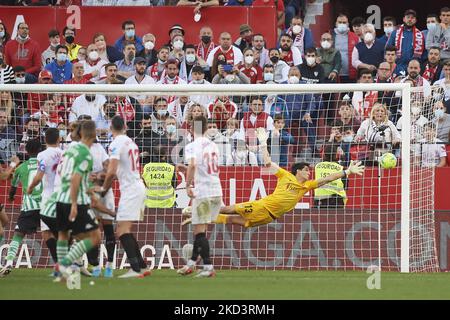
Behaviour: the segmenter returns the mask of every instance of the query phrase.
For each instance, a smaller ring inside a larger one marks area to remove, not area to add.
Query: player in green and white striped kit
[[[42,183],[35,188],[31,194],[23,192],[21,212],[18,218],[15,233],[9,247],[6,259],[6,264],[0,271],[0,276],[6,276],[11,272],[13,265],[13,261],[22,242],[25,235],[35,233],[40,225],[40,210],[42,187]],[[29,140],[26,145],[25,149],[29,157],[29,159],[18,166],[14,174],[11,189],[9,193],[9,201],[14,201],[14,197],[19,183],[21,184],[23,190],[27,190],[28,186],[32,181],[38,170],[38,162],[36,156],[40,151],[42,146],[39,140]]]
[[[58,232],[57,250],[59,271],[67,278],[69,266],[77,259],[94,247],[100,244],[101,236],[95,216],[90,209],[91,198],[88,192],[90,187],[89,176],[92,171],[93,165],[93,159],[89,149],[96,138],[96,131],[95,122],[89,120],[85,120],[80,123],[81,142],[68,149],[64,154],[60,173],[61,179],[61,184],[57,191],[57,197],[56,210],[57,214],[56,221]],[[63,254],[67,252],[70,229],[72,231],[72,235],[80,240],[77,244],[70,249],[69,253]]]

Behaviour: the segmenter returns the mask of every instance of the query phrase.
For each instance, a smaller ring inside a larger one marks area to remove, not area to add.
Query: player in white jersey
[[[115,246],[116,242],[113,225],[114,217],[95,209],[93,209],[97,217],[102,222],[105,239],[105,245],[107,252],[107,260],[104,273],[105,277],[109,278],[113,277],[113,266]],[[109,158],[103,146],[99,143],[94,143],[90,149],[94,162],[91,177],[96,185],[103,185],[106,170],[109,162]],[[96,247],[87,253],[89,263],[93,265],[92,276],[97,277],[101,275],[101,269],[98,258],[99,254],[99,247]],[[99,201],[111,211],[115,211],[115,204],[113,191],[111,187],[105,195],[106,196],[99,197]]]
[[[43,186],[41,205],[41,221],[40,225],[42,237],[46,244],[55,263],[57,263],[56,244],[57,233],[56,232],[56,219],[42,215],[45,210],[46,204],[54,191],[54,183],[58,165],[61,160],[63,151],[58,147],[59,137],[59,130],[56,128],[48,128],[45,133],[46,150],[42,151],[37,155],[38,169],[36,174],[31,183],[26,190],[27,194],[31,195],[34,189],[42,182]]]
[[[120,187],[120,198],[116,217],[117,223],[117,228],[116,232],[126,253],[132,268],[125,274],[118,278],[142,277],[150,274],[140,252],[138,244],[131,230],[134,222],[143,220],[144,205],[146,190],[145,186],[140,176],[140,155],[139,148],[132,139],[125,135],[125,124],[123,119],[119,116],[115,116],[111,121],[111,131],[114,139],[109,148],[109,161],[108,168],[104,183],[102,187],[95,189],[103,195],[110,189],[114,176],[117,176]]]
[[[193,226],[194,240],[192,256],[185,266],[177,271],[180,275],[187,275],[192,273],[195,269],[196,264],[199,254],[203,261],[203,270],[198,273],[196,277],[212,277],[216,274],[210,259],[209,244],[206,234],[208,224],[215,220],[220,210],[222,203],[222,190],[219,175],[219,160],[220,156],[218,147],[215,143],[203,136],[207,129],[207,119],[203,115],[194,119],[194,141],[186,146],[185,154],[188,165],[186,183],[188,196],[193,199],[192,204],[192,222]]]

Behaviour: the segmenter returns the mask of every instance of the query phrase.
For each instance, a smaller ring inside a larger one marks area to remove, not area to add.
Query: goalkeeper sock
[[[54,238],[49,238],[46,242],[47,248],[48,248],[52,258],[55,264],[56,262],[57,264],[57,240]]]
[[[209,242],[207,238],[205,233],[200,233],[196,235],[196,240],[198,240],[200,245],[200,250],[199,250],[201,258],[202,258],[204,266],[205,265],[209,265],[211,264],[210,257],[210,251]]]
[[[99,246],[95,246],[97,247],[94,247],[90,250],[87,253],[88,263],[95,267],[99,265]]]
[[[14,235],[12,240],[9,246],[7,254],[6,260],[10,260],[13,261],[17,253],[19,247],[22,242],[23,238],[22,236],[18,235]]]
[[[68,251],[68,241],[66,240],[58,240],[56,246],[57,255],[57,259],[58,263],[61,263],[63,258],[67,255]]]
[[[4,237],[3,235],[0,235],[0,241],[1,243]]]
[[[229,215],[219,214],[214,222],[216,224],[227,224],[227,220],[228,216]]]
[[[115,247],[116,241],[114,233],[113,225],[103,225],[105,240],[105,245],[107,252],[108,262],[112,263],[114,260]]]
[[[127,255],[127,257],[133,270],[134,271],[139,273],[141,269],[140,266],[139,260],[137,256],[137,252],[138,250],[136,247],[136,243],[131,233],[127,233],[119,237],[119,239]]]
[[[65,266],[70,266],[73,262],[75,260],[83,256],[84,253],[88,252],[94,247],[91,240],[89,239],[85,239],[80,241],[79,241],[76,245],[72,247],[67,255],[61,260],[61,264]]]

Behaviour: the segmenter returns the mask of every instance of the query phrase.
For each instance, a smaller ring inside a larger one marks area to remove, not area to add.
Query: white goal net
[[[292,164],[305,161],[313,168],[311,179],[327,174],[332,165],[318,167],[322,163],[331,163],[346,168],[352,160],[364,162],[366,168],[363,176],[350,176],[339,184],[306,194],[297,204],[295,209],[267,225],[247,229],[236,225],[211,224],[207,233],[210,243],[213,262],[217,269],[361,270],[373,265],[381,266],[382,270],[409,272],[438,272],[434,218],[434,168],[437,160],[432,156],[443,147],[436,138],[439,133],[435,112],[442,103],[442,88],[410,88],[407,83],[390,84],[309,85],[303,84],[219,85],[0,85],[0,158],[5,167],[13,154],[26,160],[25,143],[30,139],[43,139],[45,130],[50,127],[60,128],[61,148],[66,148],[71,123],[83,115],[89,115],[97,124],[98,142],[107,148],[112,139],[108,123],[115,114],[121,115],[127,122],[127,133],[140,148],[141,169],[148,163],[162,161],[175,165],[184,164],[184,147],[192,140],[191,123],[194,116],[202,113],[209,118],[206,136],[218,144],[221,154],[219,161],[224,203],[228,205],[260,199],[273,192],[278,178],[263,170],[261,153],[254,132],[254,128],[263,127],[269,132],[268,147],[272,160],[289,171]],[[172,185],[176,196],[173,206],[162,203],[160,208],[146,208],[144,220],[136,225],[137,238],[145,259],[155,268],[176,268],[184,264],[182,249],[185,244],[192,243],[192,225],[181,226],[181,210],[191,202],[186,193],[186,178],[183,172],[176,170]],[[16,267],[50,267],[52,261],[39,233],[27,236],[18,254]],[[7,202],[10,180],[1,181],[0,193],[9,218],[0,250],[2,265],[19,214],[22,194],[20,186],[12,204]],[[389,170],[381,167],[381,156],[387,153],[395,154],[397,165]],[[115,268],[127,267],[123,249],[117,240]],[[104,264],[106,251],[102,245],[100,264]],[[115,182],[115,197],[119,197],[118,186]]]

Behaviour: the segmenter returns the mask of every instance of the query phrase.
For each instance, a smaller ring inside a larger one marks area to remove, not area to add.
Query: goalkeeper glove
[[[351,174],[355,174],[362,175],[364,171],[365,168],[360,161],[354,162],[356,161],[351,161],[351,162],[349,166],[345,172],[345,173],[348,177]]]
[[[256,131],[257,137],[261,148],[267,146],[268,133],[267,133],[265,129],[260,127],[261,128],[257,128]]]

